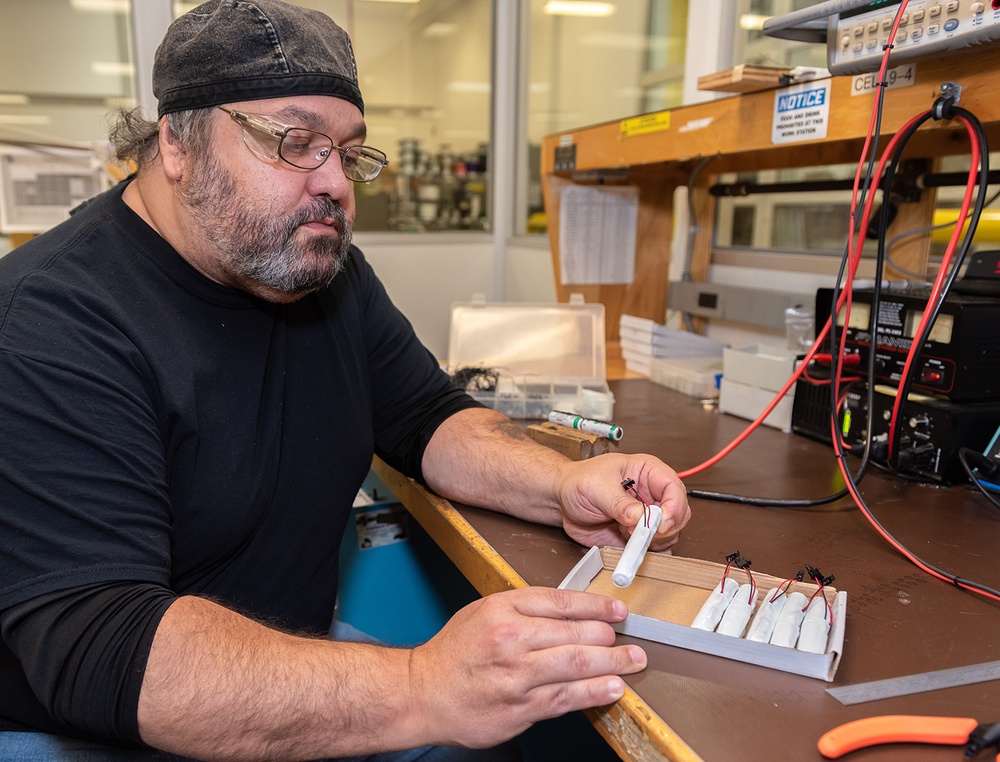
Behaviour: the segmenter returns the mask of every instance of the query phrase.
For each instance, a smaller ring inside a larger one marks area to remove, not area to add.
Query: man
[[[0,546],[0,720],[0,756],[11,760],[15,743],[27,746],[23,759],[151,759],[145,746],[200,759],[310,759],[364,755],[440,745],[481,749],[501,743],[543,718],[616,701],[625,691],[621,675],[642,670],[646,656],[635,646],[615,646],[612,625],[626,616],[624,604],[603,596],[535,588],[491,596],[464,608],[427,644],[408,650],[324,639],[335,604],[338,542],[373,451],[444,496],[564,528],[582,544],[620,544],[643,510],[619,485],[626,477],[666,514],[654,548],[667,549],[689,517],[684,489],[673,471],[653,457],[614,455],[576,464],[527,440],[511,422],[452,387],[350,242],[354,210],[353,182],[371,180],[384,165],[384,154],[363,146],[366,125],[350,41],[325,15],[272,0],[212,0],[173,22],[157,54],[153,75],[160,115],[155,126],[128,114],[113,133],[120,157],[137,161],[136,176],[85,205],[71,220],[0,260]]]

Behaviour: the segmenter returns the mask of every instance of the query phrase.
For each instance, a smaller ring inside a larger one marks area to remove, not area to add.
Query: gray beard
[[[220,252],[225,269],[240,282],[251,281],[291,296],[300,296],[327,286],[343,268],[351,245],[352,233],[351,224],[339,203],[325,196],[316,198],[306,207],[279,219],[241,202],[232,175],[208,157],[200,161],[181,188],[183,203],[207,238]],[[333,236],[315,236],[303,241],[296,240],[295,233],[304,222],[326,217],[336,220],[339,235]]]

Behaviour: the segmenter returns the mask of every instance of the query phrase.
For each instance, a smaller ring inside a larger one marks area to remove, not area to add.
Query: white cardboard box
[[[824,588],[834,614],[825,653],[817,654],[696,629],[690,625],[704,601],[721,579],[725,566],[717,563],[654,553],[647,554],[632,585],[627,588],[616,588],[611,581],[611,573],[621,554],[621,549],[593,547],[559,585],[560,589],[587,590],[613,596],[627,602],[630,613],[625,621],[615,626],[615,630],[623,634],[831,682],[840,663],[844,645],[847,593],[830,587]],[[754,571],[758,589],[758,604],[769,590],[781,586],[784,580]],[[815,585],[793,582],[788,589],[810,596],[817,590]]]
[[[797,356],[795,351],[780,346],[754,345],[737,349],[727,348],[723,349],[723,376],[728,380],[776,392],[780,390],[793,374]]]
[[[733,381],[723,376],[719,388],[719,411],[749,420],[755,420],[774,399],[777,392]],[[791,431],[791,425],[794,391],[790,391],[782,399],[763,422],[764,424],[781,430],[787,433]]]

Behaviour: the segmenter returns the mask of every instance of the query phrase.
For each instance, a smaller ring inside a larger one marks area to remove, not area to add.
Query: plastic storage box
[[[756,419],[770,403],[794,372],[797,355],[795,351],[781,346],[755,345],[738,349],[726,348],[723,353],[723,376],[720,386],[719,411],[750,420]],[[794,392],[794,387],[783,398],[763,423],[786,432],[790,432]]]
[[[723,374],[723,362],[721,356],[705,357],[655,358],[650,361],[650,381],[699,399],[713,399],[719,397],[719,384]]]
[[[449,373],[484,371],[482,379],[489,379],[489,388],[470,389],[471,395],[484,404],[513,418],[528,419],[546,419],[551,410],[560,410],[598,419],[613,418],[614,398],[606,382],[605,314],[603,304],[587,304],[575,298],[568,303],[527,303],[474,301],[452,305],[447,367]]]

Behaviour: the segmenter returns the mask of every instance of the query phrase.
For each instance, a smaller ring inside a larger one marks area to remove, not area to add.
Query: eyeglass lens
[[[333,147],[332,141],[326,135],[309,130],[296,128],[288,130],[279,145],[279,154],[282,159],[295,166],[307,169],[313,169],[319,167],[325,162]]]
[[[380,172],[386,162],[384,154],[363,146],[353,146],[341,151],[342,163],[345,173],[353,180],[368,181],[374,179]]]

